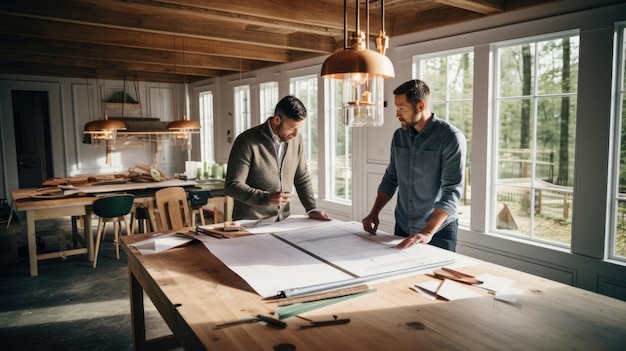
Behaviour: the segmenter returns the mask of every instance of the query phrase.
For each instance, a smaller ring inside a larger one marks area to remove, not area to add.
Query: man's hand
[[[274,192],[270,193],[270,197],[269,202],[272,205],[281,206],[285,204],[291,200],[292,194],[279,191]]]
[[[315,210],[308,213],[309,218],[314,219],[326,221],[330,221],[331,219],[328,215],[328,214],[323,211]]]
[[[432,240],[433,234],[416,233],[407,237],[401,242],[396,246],[401,249],[411,247],[419,243],[427,244],[428,243]]]
[[[379,224],[379,220],[378,216],[373,214],[368,214],[362,221],[363,227],[365,231],[373,235],[376,235],[376,232]]]

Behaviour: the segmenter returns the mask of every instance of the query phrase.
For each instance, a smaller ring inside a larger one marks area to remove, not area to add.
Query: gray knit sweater
[[[272,222],[278,218],[278,206],[269,204],[270,193],[281,189],[281,178],[283,191],[293,192],[294,187],[301,202],[307,211],[314,209],[316,205],[310,175],[308,171],[304,154],[304,147],[301,134],[287,143],[281,174],[279,174],[278,163],[268,119],[265,123],[247,130],[237,137],[230,152],[225,183],[226,195],[234,197],[233,220],[248,219],[261,219],[268,222]],[[289,214],[289,203],[283,207],[280,218],[286,218]]]

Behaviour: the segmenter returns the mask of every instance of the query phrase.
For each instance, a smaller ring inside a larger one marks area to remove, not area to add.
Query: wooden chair
[[[159,190],[155,193],[155,201],[157,205],[158,215],[160,221],[161,229],[165,231],[180,229],[186,227],[191,226],[190,212],[189,211],[187,195],[185,191],[182,187],[172,187]]]
[[[116,258],[119,259],[119,239],[121,227],[121,222],[124,222],[127,234],[128,235],[132,234],[126,215],[130,213],[133,205],[134,195],[128,194],[121,194],[103,197],[96,199],[93,203],[93,212],[99,217],[95,247],[93,266],[95,269],[97,262],[98,254],[101,242],[105,237],[106,223],[113,222],[114,234],[114,240],[116,248]]]

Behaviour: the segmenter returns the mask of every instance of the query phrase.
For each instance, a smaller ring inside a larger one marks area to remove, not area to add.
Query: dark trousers
[[[458,223],[457,219],[444,227],[434,234],[429,244],[438,247],[451,251],[455,251],[457,239]],[[401,229],[397,223],[395,226],[394,234],[398,236],[407,237],[410,235]]]

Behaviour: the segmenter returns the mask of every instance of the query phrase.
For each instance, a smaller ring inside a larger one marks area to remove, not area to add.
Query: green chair
[[[104,239],[106,227],[106,223],[112,222],[115,236],[114,240],[116,248],[116,258],[119,259],[119,238],[121,227],[121,222],[123,221],[128,235],[131,235],[129,223],[126,217],[132,210],[134,195],[128,194],[118,194],[99,198],[93,202],[93,212],[99,217],[93,264],[94,269],[96,267],[99,249],[101,241]]]

